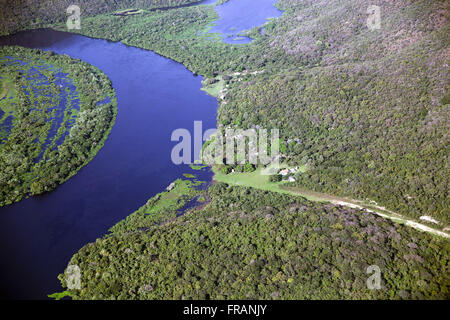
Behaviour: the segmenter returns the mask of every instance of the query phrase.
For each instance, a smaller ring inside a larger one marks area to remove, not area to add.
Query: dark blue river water
[[[0,285],[2,296],[18,298],[45,298],[47,294],[60,290],[56,276],[63,271],[70,258],[79,248],[101,236],[113,225],[144,204],[149,197],[159,192],[184,173],[193,171],[187,166],[175,166],[171,160],[171,150],[176,143],[171,141],[172,131],[180,127],[193,131],[194,120],[202,120],[205,129],[215,128],[217,100],[201,91],[201,77],[196,77],[180,64],[148,51],[102,40],[90,39],[82,36],[48,30],[36,30],[9,37],[10,43],[47,50],[81,59],[97,67],[107,74],[116,90],[118,101],[117,121],[104,147],[94,159],[74,177],[51,193],[38,197],[28,199],[8,207],[0,208]]]
[[[184,173],[193,173],[203,180],[211,180],[211,173],[193,171],[187,166],[175,166],[171,160],[171,151],[176,143],[170,140],[173,129],[184,128],[193,132],[194,121],[202,120],[204,130],[216,127],[217,100],[200,90],[202,77],[196,77],[182,65],[151,52],[111,42],[45,29],[17,33],[8,37],[0,38],[0,45],[18,45],[52,51],[80,59],[99,68],[110,78],[117,93],[118,105],[117,121],[104,147],[93,160],[77,174],[51,193],[28,199],[7,207],[0,208],[0,297],[18,299],[45,299],[47,295],[62,290],[56,275],[63,272],[71,256],[86,244],[105,234],[109,228],[145,203],[147,199],[159,192]],[[275,0],[230,0],[227,4],[215,7],[224,21],[218,21],[216,32],[225,32],[231,24],[238,32],[263,24],[268,17],[272,17]],[[244,11],[238,4],[254,3]],[[221,14],[221,9],[229,11]],[[235,20],[227,20],[234,15]],[[216,2],[207,0],[206,4]]]

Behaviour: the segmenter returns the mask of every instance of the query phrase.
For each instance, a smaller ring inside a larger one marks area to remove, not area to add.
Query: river
[[[244,36],[238,36],[238,34],[264,24],[269,18],[276,18],[282,16],[282,11],[278,10],[274,5],[277,1],[271,0],[229,0],[229,1],[221,5],[216,6],[215,9],[220,17],[208,32],[221,34],[224,42],[232,44],[245,44],[250,42],[254,39]],[[216,0],[208,0],[202,3],[205,4],[212,4],[218,1]]]
[[[111,80],[116,91],[118,102],[117,120],[105,145],[91,162],[74,176],[51,193],[27,199],[13,205],[0,208],[0,296],[4,299],[45,299],[48,294],[62,290],[56,275],[63,272],[71,256],[86,244],[104,235],[110,227],[140,207],[152,196],[159,192],[184,173],[193,173],[203,180],[211,180],[211,172],[194,172],[187,166],[175,166],[171,160],[171,151],[176,143],[170,140],[173,130],[184,127],[193,133],[194,120],[202,120],[204,130],[216,127],[217,100],[200,90],[202,77],[195,76],[182,65],[152,52],[116,43],[48,29],[38,29],[0,38],[0,45],[20,45],[25,47],[49,50],[83,60],[102,70]],[[235,31],[249,29],[248,23],[242,24],[242,15],[252,16],[252,10],[244,12],[235,12]],[[257,11],[260,18],[264,16],[264,10],[253,6],[253,14]],[[220,15],[219,7],[232,6],[235,0],[231,0],[228,4],[216,7]],[[262,24],[261,19],[255,19],[253,27]],[[272,16],[272,9],[265,12],[267,18]],[[222,19],[234,14],[230,10]]]

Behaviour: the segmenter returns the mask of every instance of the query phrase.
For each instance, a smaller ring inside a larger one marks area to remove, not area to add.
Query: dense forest
[[[448,183],[450,177],[449,162],[449,80],[447,68],[450,24],[448,23],[449,5],[447,1],[374,1],[383,8],[382,29],[372,31],[366,26],[367,4],[362,0],[338,1],[310,1],[280,0],[276,5],[285,12],[282,17],[266,22],[263,34],[260,27],[249,32],[255,41],[247,45],[232,45],[221,42],[219,35],[207,33],[208,28],[218,17],[212,6],[199,6],[120,17],[104,14],[82,20],[85,27],[80,32],[89,36],[104,38],[151,50],[183,63],[191,70],[212,80],[218,75],[225,76],[226,94],[221,95],[218,122],[219,127],[250,128],[257,126],[280,129],[285,145],[283,150],[290,165],[308,166],[308,172],[298,177],[296,184],[318,191],[365,200],[369,199],[396,212],[415,218],[425,215],[433,216],[445,225],[449,224]],[[55,26],[63,30],[65,25]]]
[[[301,198],[266,192],[244,187],[232,187],[219,183],[211,186],[204,197],[211,199],[208,204],[180,215],[179,208],[191,197],[198,197],[199,191],[190,191],[182,181],[177,181],[180,187],[152,198],[146,205],[113,228],[110,234],[82,248],[71,260],[69,265],[79,267],[81,272],[81,288],[64,292],[76,299],[418,299],[422,298],[449,299],[449,241],[433,237],[373,215],[364,211],[314,203]],[[367,288],[368,266],[378,266],[381,272],[381,289],[373,290]],[[66,288],[70,273],[60,275],[62,285]],[[184,199],[178,206],[175,199]],[[171,205],[167,205],[167,199],[172,199]]]
[[[2,46],[0,50],[0,168],[0,206],[11,204],[29,195],[36,195],[52,190],[72,176],[95,156],[108,136],[115,121],[117,109],[117,101],[110,80],[99,70],[88,64],[64,55],[57,55],[53,53],[16,47]]]
[[[285,162],[308,169],[298,175],[292,185],[362,200],[368,199],[399,213],[415,218],[426,214],[440,220],[443,227],[449,224],[449,125],[450,87],[448,74],[449,44],[449,2],[444,0],[391,1],[377,0],[372,3],[382,8],[382,24],[380,30],[371,30],[366,26],[368,2],[360,0],[280,0],[277,4],[284,15],[248,32],[255,41],[246,45],[223,44],[219,35],[208,33],[210,25],[219,17],[212,6],[197,6],[166,10],[143,10],[138,14],[118,16],[110,13],[127,7],[144,8],[132,0],[122,6],[89,4],[93,11],[83,16],[83,29],[74,31],[88,36],[108,39],[151,50],[180,62],[192,71],[205,77],[205,83],[215,83],[219,77],[224,88],[219,93],[218,128],[279,128],[285,145],[281,148]],[[174,190],[157,195],[138,211],[112,228],[110,234],[82,248],[68,264],[81,267],[81,290],[70,289],[67,293],[76,299],[388,299],[449,298],[449,242],[375,216],[365,211],[312,202],[298,197],[217,183],[206,191],[192,190],[187,183],[179,182]],[[64,13],[57,12],[23,25],[2,22],[4,33],[56,22],[54,28],[66,31]],[[382,290],[367,289],[367,266],[378,265],[382,275]],[[187,212],[182,207],[193,198],[202,199],[203,205]],[[16,16],[33,12],[24,10],[14,13],[1,13]],[[67,286],[66,275],[59,275],[63,286]],[[55,4],[67,3],[54,0]]]
[[[280,128],[285,140],[289,162],[294,165],[308,165],[308,172],[297,177],[296,185],[319,191],[362,199],[371,199],[393,210],[416,218],[426,214],[448,224],[450,216],[448,196],[449,166],[449,78],[447,69],[450,25],[448,23],[449,3],[444,1],[424,1],[387,3],[380,1],[383,11],[381,30],[371,31],[363,25],[365,4],[360,1],[332,2],[321,1],[312,7],[296,4],[287,11],[294,9],[297,25],[293,26],[288,15],[282,17],[271,29],[268,47],[282,49],[283,58],[278,61],[293,60],[292,64],[285,63],[282,72],[267,72],[255,76],[229,91],[227,102],[221,109],[219,120],[223,125],[234,124],[245,127],[256,125]]]
[[[150,9],[163,8],[183,5],[202,1],[200,0],[9,0],[0,2],[0,35],[10,34],[25,28],[27,29],[43,27],[56,22],[66,21],[68,16],[67,12],[67,8],[72,5],[76,5],[80,7],[80,13],[82,17],[133,7],[133,8]]]

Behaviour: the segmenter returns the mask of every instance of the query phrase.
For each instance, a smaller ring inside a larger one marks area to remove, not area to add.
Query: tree
[[[282,176],[278,174],[274,175],[271,175],[269,179],[271,183],[272,182],[278,182],[282,181]]]

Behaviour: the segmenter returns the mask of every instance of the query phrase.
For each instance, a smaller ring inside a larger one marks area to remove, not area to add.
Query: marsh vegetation
[[[2,81],[3,96],[0,100],[0,139],[0,206],[10,204],[30,195],[38,195],[52,190],[72,176],[92,159],[103,145],[115,121],[117,104],[114,91],[108,78],[99,70],[78,60],[48,52],[17,47],[0,47],[0,65]]]

